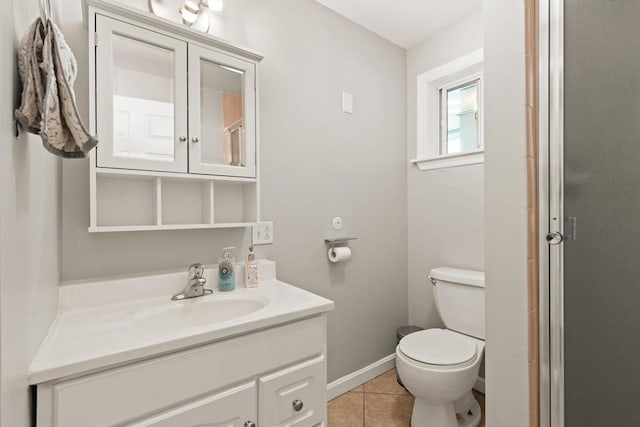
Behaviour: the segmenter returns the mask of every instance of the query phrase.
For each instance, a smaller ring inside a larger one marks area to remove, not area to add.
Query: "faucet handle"
[[[191,265],[190,265],[188,269],[189,279],[191,279],[202,278],[204,274],[204,268],[203,264],[199,263],[195,263]]]

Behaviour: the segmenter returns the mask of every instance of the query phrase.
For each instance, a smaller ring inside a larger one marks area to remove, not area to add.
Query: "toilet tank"
[[[437,309],[446,328],[461,333],[484,340],[485,336],[485,293],[484,272],[445,267],[432,269],[429,276],[434,284],[434,296]]]

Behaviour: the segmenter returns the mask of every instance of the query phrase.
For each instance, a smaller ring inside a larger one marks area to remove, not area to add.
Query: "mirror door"
[[[255,153],[256,141],[255,118],[255,73],[254,64],[195,45],[189,44],[189,169],[190,173],[221,175],[252,178],[256,176],[256,160]]]
[[[97,43],[96,54],[96,127],[100,141],[97,152],[97,166],[104,167],[187,173],[187,43],[167,36],[103,16],[97,15],[96,22]]]

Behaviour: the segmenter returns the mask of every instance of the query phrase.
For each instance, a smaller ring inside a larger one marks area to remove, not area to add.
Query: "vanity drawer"
[[[323,422],[326,416],[326,365],[324,355],[277,372],[259,379],[259,420],[261,426],[276,427],[308,427],[315,426]]]
[[[53,425],[59,427],[99,427],[126,424],[143,416],[165,410],[178,404],[183,404],[191,399],[212,393],[229,384],[256,377],[262,373],[272,371],[274,367],[290,365],[323,353],[325,340],[325,320],[322,316],[309,319],[217,342],[188,350],[182,351],[71,380],[59,382],[52,385],[52,403]]]
[[[247,383],[178,407],[151,417],[142,421],[132,423],[129,427],[174,427],[199,426],[242,427],[257,420],[257,392],[255,381]]]

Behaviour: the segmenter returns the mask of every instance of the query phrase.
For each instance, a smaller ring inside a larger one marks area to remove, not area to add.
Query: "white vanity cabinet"
[[[257,114],[257,65],[263,56],[252,51],[118,2],[103,0],[83,0],[86,25],[89,31],[90,128],[100,141],[90,158],[90,232],[99,232],[238,227],[249,226],[260,221]]]
[[[56,379],[37,385],[37,426],[42,427],[104,427],[109,426],[206,427],[307,427],[324,426],[326,418],[326,327],[324,315],[309,318],[172,353],[95,372]]]

